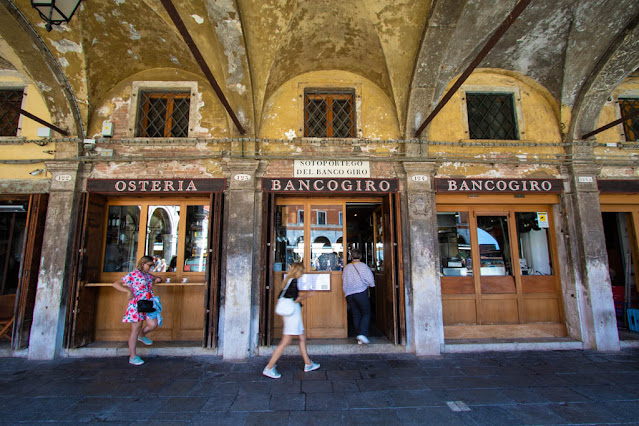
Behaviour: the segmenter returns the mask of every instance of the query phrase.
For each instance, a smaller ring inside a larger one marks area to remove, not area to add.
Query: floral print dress
[[[132,291],[134,296],[132,300],[130,300],[126,311],[122,321],[129,323],[142,321],[147,318],[147,314],[138,312],[137,307],[137,302],[142,299],[151,299],[153,296],[152,289],[153,281],[153,277],[149,274],[136,269],[121,279]]]

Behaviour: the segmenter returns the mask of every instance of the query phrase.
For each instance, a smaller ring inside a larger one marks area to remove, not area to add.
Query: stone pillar
[[[408,236],[410,251],[410,288],[407,293],[408,310],[407,319],[412,328],[413,342],[409,342],[413,347],[416,355],[439,355],[444,341],[441,291],[439,271],[439,251],[437,229],[436,206],[434,186],[434,176],[436,172],[436,165],[432,163],[404,163],[406,174],[407,189],[409,232]]]
[[[579,312],[579,318],[582,337],[585,347],[602,351],[616,351],[620,350],[615,311],[608,266],[608,261],[596,177],[599,169],[588,165],[573,165],[569,190],[565,195],[564,203],[569,227],[576,295],[573,299]],[[571,304],[571,298],[567,298],[566,303]]]
[[[34,360],[49,360],[59,356],[62,350],[66,315],[66,291],[68,287],[67,279],[71,262],[74,226],[73,221],[75,215],[73,211],[76,194],[75,190],[78,173],[78,163],[52,163],[46,163],[47,170],[52,173],[51,185],[48,203],[36,297],[28,351],[28,358]]]
[[[253,279],[254,271],[253,265],[255,224],[255,176],[259,162],[250,160],[228,162],[227,168],[230,184],[226,194],[224,222],[224,237],[222,255],[222,266],[224,279],[220,303],[220,339],[219,346],[225,360],[244,359],[250,357],[252,327],[251,327]],[[243,178],[235,179],[239,175],[248,175],[250,179]]]

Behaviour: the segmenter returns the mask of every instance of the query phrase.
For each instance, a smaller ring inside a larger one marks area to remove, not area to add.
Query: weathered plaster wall
[[[398,139],[400,135],[397,117],[392,102],[384,92],[371,81],[356,74],[342,71],[320,71],[299,75],[283,84],[269,99],[264,109],[259,138],[291,140],[295,138],[303,137],[303,87],[316,88],[354,88],[361,87],[361,97],[355,100],[361,107],[361,117],[356,117],[357,128],[362,130],[360,137],[373,140],[386,139]],[[270,150],[264,146],[265,152]]]
[[[206,80],[197,75],[173,68],[163,68],[143,71],[125,79],[112,88],[99,103],[92,116],[88,126],[88,134],[95,138],[100,138],[102,126],[105,121],[112,121],[114,125],[114,138],[130,138],[134,136],[135,129],[129,129],[129,114],[136,114],[137,103],[131,102],[132,83],[136,81],[162,81],[171,82],[194,81],[198,82],[198,92],[191,98],[191,102],[196,102],[198,111],[196,118],[196,125],[194,129],[194,137],[209,138],[219,138],[230,137],[228,116],[213,90]]]
[[[55,151],[55,144],[51,143],[44,146],[40,146],[34,143],[19,142],[24,139],[29,140],[33,139],[38,140],[42,139],[37,136],[37,129],[44,126],[22,115],[18,124],[18,138],[0,138],[0,160],[35,160],[26,164],[0,164],[0,179],[41,179],[47,176],[43,173],[36,176],[31,176],[30,171],[44,168],[44,161],[52,159],[53,155],[47,151]],[[27,111],[46,121],[51,122],[51,116],[42,96],[35,85],[14,71],[0,71],[0,88],[24,88],[25,92],[22,108]],[[37,162],[40,158],[43,162]]]
[[[622,123],[615,126],[600,133],[595,136],[597,142],[600,144],[594,148],[594,156],[607,158],[609,162],[617,160],[639,159],[639,149],[633,149],[627,146],[622,147],[621,144],[627,143]],[[598,128],[614,121],[621,117],[619,107],[617,100],[620,97],[639,97],[639,73],[634,73],[615,89],[603,107],[599,116],[596,126]],[[634,173],[631,168],[630,173],[627,168],[619,167],[611,167],[602,169],[601,175],[607,177],[632,177]],[[619,146],[606,146],[602,144],[616,143]]]

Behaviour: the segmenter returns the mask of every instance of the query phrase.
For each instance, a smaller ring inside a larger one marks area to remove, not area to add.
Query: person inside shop
[[[143,256],[138,262],[136,269],[129,273],[119,280],[113,283],[113,287],[118,290],[127,293],[129,302],[124,316],[122,322],[131,323],[132,328],[128,343],[130,354],[129,363],[133,365],[141,365],[145,363],[136,353],[136,349],[137,341],[140,341],[146,345],[150,345],[154,342],[145,335],[154,330],[158,325],[158,320],[154,318],[150,318],[147,313],[138,311],[138,301],[143,300],[151,300],[154,296],[152,290],[153,284],[161,282],[161,278],[153,276],[150,272],[154,267],[154,259],[149,256]],[[144,322],[147,324],[143,327]]]
[[[153,258],[153,265],[151,271],[158,272],[161,270],[161,265],[162,265],[160,256],[154,255]]]
[[[354,327],[357,334],[356,338],[359,344],[369,344],[368,334],[371,315],[371,311],[370,302],[368,296],[368,287],[375,287],[374,277],[369,267],[360,261],[362,254],[360,249],[354,248],[351,254],[352,262],[345,267],[343,271],[343,290],[346,298],[348,309],[351,313]]]
[[[268,363],[263,370],[263,375],[270,378],[276,379],[281,377],[281,374],[277,371],[276,366],[277,361],[282,355],[286,347],[291,343],[293,336],[297,336],[300,352],[305,363],[304,372],[308,372],[316,370],[320,368],[320,364],[312,361],[308,355],[306,345],[306,338],[301,311],[301,301],[315,295],[314,291],[307,292],[304,294],[300,294],[297,286],[297,281],[304,273],[304,266],[300,263],[294,263],[283,280],[286,284],[279,296],[281,297],[293,299],[294,303],[294,309],[292,315],[282,316],[283,324],[282,339],[274,351]]]

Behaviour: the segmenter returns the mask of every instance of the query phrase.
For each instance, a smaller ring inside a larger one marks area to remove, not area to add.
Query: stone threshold
[[[442,353],[464,353],[477,352],[500,351],[540,351],[563,350],[584,350],[584,344],[582,342],[567,338],[541,338],[533,339],[470,339],[446,340],[442,348]]]
[[[378,354],[401,353],[406,353],[406,346],[402,345],[395,345],[391,343],[385,338],[370,337],[371,344],[365,345],[358,345],[354,338],[348,339],[307,339],[307,350],[309,355],[339,355],[362,354]],[[270,356],[273,352],[277,345],[277,339],[274,344],[270,346],[262,346],[258,347],[256,356]],[[295,338],[292,343],[285,349],[284,355],[299,355],[299,347]]]
[[[200,342],[160,342],[156,341],[150,346],[146,346],[142,343],[138,341],[136,351],[139,356],[218,356],[217,348],[202,348]],[[94,342],[84,347],[64,350],[64,356],[71,358],[117,357],[124,357],[129,355],[129,350],[126,342]]]

